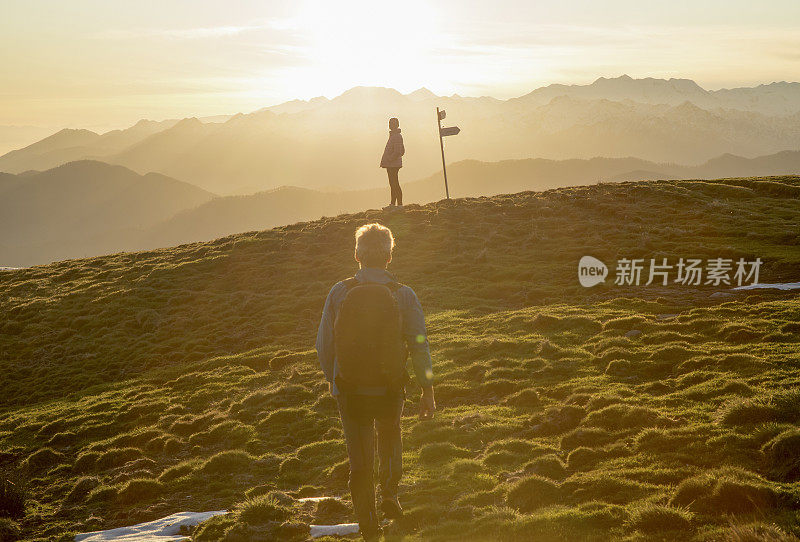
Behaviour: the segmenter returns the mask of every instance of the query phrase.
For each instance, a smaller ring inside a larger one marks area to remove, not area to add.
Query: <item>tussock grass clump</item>
[[[649,323],[645,317],[641,316],[626,316],[624,317],[619,317],[610,319],[603,323],[602,328],[605,330],[615,329],[613,330],[622,330],[641,329]]]
[[[61,463],[65,458],[64,454],[60,453],[49,447],[45,447],[39,449],[26,458],[23,463],[23,466],[31,472],[40,472],[53,467]]]
[[[429,505],[417,506],[405,508],[403,517],[397,523],[406,531],[412,531],[435,525],[440,522],[446,513],[446,508],[438,503],[432,503]]]
[[[700,446],[704,443],[695,429],[675,428],[646,428],[639,433],[635,438],[635,443],[637,450],[644,452],[665,454],[680,453],[689,453]]]
[[[571,476],[562,484],[562,490],[571,494],[572,498],[582,501],[596,501],[614,504],[627,504],[645,496],[653,489],[647,484],[628,478],[616,475],[611,471],[597,470],[584,473],[578,473]]]
[[[327,498],[317,502],[314,514],[313,524],[333,524],[344,523],[348,521],[352,514],[352,508],[339,499],[333,498]]]
[[[9,517],[15,519],[22,518],[25,514],[25,504],[28,497],[28,488],[25,479],[19,474],[15,472],[7,471],[5,472],[0,472],[0,517]]]
[[[788,482],[795,482],[800,480],[800,430],[794,429],[785,431],[781,433],[765,444],[762,448],[768,470],[773,477],[781,481]]]
[[[611,359],[607,364],[604,372],[607,375],[618,378],[623,377],[625,378],[633,376],[639,369],[639,365],[633,361],[625,359]]]
[[[693,514],[686,509],[656,504],[645,504],[634,508],[630,513],[629,521],[626,524],[628,528],[650,535],[666,531],[686,531],[691,530],[692,526]]]
[[[163,443],[162,453],[169,456],[173,456],[179,453],[184,447],[184,443],[180,440],[174,437],[170,437]]]
[[[58,448],[62,448],[70,446],[76,443],[78,439],[77,434],[71,431],[62,432],[56,433],[47,441],[47,446]]]
[[[590,468],[607,456],[604,451],[581,446],[571,451],[567,457],[567,464],[571,470],[585,470]]]
[[[226,450],[218,453],[207,459],[198,470],[204,474],[216,476],[249,471],[256,459],[255,457],[243,450]]]
[[[773,524],[757,523],[752,524],[738,523],[732,523],[724,532],[725,542],[796,542],[800,541],[798,537],[787,533],[777,526]]]
[[[117,491],[117,498],[120,503],[125,504],[137,503],[150,500],[160,495],[163,491],[164,487],[158,480],[147,478],[134,478],[124,483]]]
[[[256,437],[256,430],[251,426],[247,425],[231,420],[226,420],[190,437],[188,441],[190,445],[207,446],[205,447],[223,444],[230,447],[236,447],[244,444]]]
[[[519,466],[524,462],[526,458],[508,451],[495,451],[487,454],[483,459],[483,464],[491,468],[515,468]]]
[[[531,512],[542,507],[557,503],[561,497],[561,492],[559,486],[549,479],[536,475],[531,475],[514,483],[509,489],[506,498],[506,502],[509,507],[524,513]]]
[[[611,430],[621,430],[666,425],[671,423],[657,411],[647,407],[636,406],[620,404],[616,404],[604,408],[598,411],[592,412],[586,417],[585,424],[591,427],[599,427]]]
[[[420,448],[419,453],[420,461],[425,464],[432,465],[459,458],[467,458],[473,455],[469,450],[458,447],[449,442],[437,442],[427,444]]]
[[[215,516],[200,524],[192,534],[192,542],[216,542],[230,540],[226,535],[235,528],[237,523],[235,514],[230,513]]]
[[[504,505],[507,492],[507,488],[502,485],[490,490],[481,490],[459,496],[456,501],[457,505],[462,506],[487,507]]]
[[[484,468],[480,461],[472,459],[459,459],[452,462],[450,466],[452,474],[457,477],[470,476],[484,472]]]
[[[279,465],[278,471],[281,481],[286,484],[300,484],[308,479],[310,470],[310,465],[295,456],[289,456],[281,461]]]
[[[292,519],[293,514],[299,511],[280,504],[273,496],[263,495],[258,497],[250,498],[237,504],[233,513],[213,517],[200,525],[192,535],[192,540],[196,542],[206,542],[252,540],[279,540],[289,542],[298,542],[308,539],[309,529],[308,524]]]
[[[532,441],[520,439],[505,439],[493,442],[486,448],[487,453],[503,451],[518,455],[524,455],[529,456],[538,450],[539,446]]]
[[[538,394],[535,389],[527,388],[512,394],[506,397],[504,402],[508,405],[520,408],[535,408],[539,406],[541,402]]]
[[[259,497],[250,498],[237,505],[236,511],[241,519],[248,524],[253,524],[257,525],[269,522],[282,522],[288,519],[291,513],[290,509],[279,504],[277,500],[271,495],[257,496]]]
[[[531,461],[524,466],[524,471],[534,474],[553,480],[559,481],[564,479],[567,475],[566,467],[562,461],[556,456],[552,454],[548,454]]]
[[[21,530],[18,524],[10,518],[0,517],[0,542],[17,542],[20,538],[22,534]]]
[[[694,512],[709,514],[727,513],[729,514],[768,513],[778,504],[778,493],[762,479],[755,474],[739,469],[728,468],[714,470],[686,479],[678,485],[670,502],[672,506],[687,507]]]
[[[775,421],[777,421],[777,410],[763,398],[759,397],[754,399],[739,399],[727,403],[719,410],[719,420],[722,424],[735,426],[760,424]]]
[[[92,490],[91,490],[86,499],[89,503],[96,503],[105,506],[112,502],[116,499],[118,489],[117,487],[104,484],[96,487]]]
[[[164,483],[172,482],[172,481],[194,473],[196,470],[204,464],[201,460],[195,458],[183,461],[166,469],[159,475],[158,480]]]
[[[540,436],[552,436],[564,433],[573,429],[579,425],[586,415],[586,411],[581,407],[574,405],[564,405],[559,407],[552,407],[547,409],[544,414],[538,418],[539,422],[532,429],[534,433]]]
[[[347,453],[343,440],[339,439],[327,440],[319,441],[307,444],[297,449],[296,454],[299,459],[321,467],[335,463],[345,458]]]
[[[796,423],[800,422],[800,390],[792,390],[773,394],[769,396],[759,396],[748,399],[733,400],[725,404],[719,411],[719,421],[726,425],[749,425],[773,422]]]
[[[501,378],[490,380],[485,381],[480,387],[479,394],[483,397],[487,397],[500,398],[508,396],[516,391],[519,387],[519,383],[518,381]]]
[[[93,467],[98,470],[106,470],[124,465],[126,463],[142,457],[142,452],[137,448],[130,447],[126,448],[113,448],[108,450],[97,457]]]
[[[109,447],[118,448],[143,448],[147,442],[155,438],[163,436],[163,432],[157,429],[147,428],[143,429],[139,429],[118,435],[109,440]]]
[[[85,476],[78,479],[74,484],[65,497],[65,502],[72,503],[83,501],[93,489],[97,487],[101,484],[101,480],[95,476]]]
[[[175,421],[169,428],[170,432],[183,437],[188,437],[199,432],[210,424],[215,415],[213,412],[205,415],[186,415]]]
[[[603,446],[615,440],[615,435],[606,429],[589,427],[590,428],[578,427],[563,436],[560,441],[560,448],[566,451],[581,447],[595,448]]]
[[[790,423],[796,423],[800,421],[800,390],[794,389],[774,394],[771,401],[778,414],[778,421]]]

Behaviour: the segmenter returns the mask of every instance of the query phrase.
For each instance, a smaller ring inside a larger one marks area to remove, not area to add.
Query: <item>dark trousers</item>
[[[370,534],[376,532],[379,526],[376,508],[374,475],[375,433],[377,428],[377,442],[379,465],[379,480],[382,498],[396,498],[402,471],[402,448],[400,424],[405,397],[404,391],[385,396],[375,396],[339,394],[337,399],[348,452],[350,467],[350,476],[349,485],[355,515],[362,533]]]
[[[391,192],[391,204],[402,205],[402,191],[399,182],[398,177],[398,173],[400,168],[392,167],[386,169],[388,176]]]

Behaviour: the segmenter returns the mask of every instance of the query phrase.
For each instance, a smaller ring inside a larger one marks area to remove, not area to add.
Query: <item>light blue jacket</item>
[[[423,311],[416,295],[410,287],[403,285],[397,290],[396,295],[402,318],[403,333],[417,380],[421,386],[431,386],[433,381],[432,365]],[[316,340],[316,348],[320,364],[328,382],[333,383],[333,395],[339,395],[334,382],[338,372],[334,348],[334,322],[347,291],[344,281],[340,281],[332,287],[325,302]],[[361,268],[354,277],[360,282],[384,283],[396,281],[393,275],[384,269],[374,268]]]

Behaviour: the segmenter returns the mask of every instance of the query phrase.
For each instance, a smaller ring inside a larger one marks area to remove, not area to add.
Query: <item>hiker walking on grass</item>
[[[354,277],[339,282],[332,287],[325,302],[316,342],[320,364],[338,405],[350,463],[350,488],[353,507],[364,540],[377,540],[381,532],[375,501],[374,472],[375,432],[377,428],[381,509],[386,519],[399,519],[403,512],[398,499],[398,488],[402,470],[401,418],[405,399],[405,385],[408,379],[406,360],[409,352],[417,381],[422,388],[419,418],[433,418],[435,408],[432,380],[432,368],[423,311],[413,289],[399,283],[386,268],[391,260],[394,239],[390,230],[379,224],[369,224],[357,229],[355,236],[355,258],[360,268]]]
[[[389,137],[384,150],[380,165],[381,168],[385,168],[387,172],[391,193],[391,204],[383,209],[402,209],[403,205],[402,200],[402,192],[398,178],[399,169],[402,168],[402,157],[405,151],[398,118],[389,118]]]

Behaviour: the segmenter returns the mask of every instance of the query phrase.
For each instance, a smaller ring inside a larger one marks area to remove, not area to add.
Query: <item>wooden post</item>
[[[443,138],[441,132],[441,120],[440,111],[437,106],[437,121],[439,133],[440,145],[442,161],[443,169],[443,173],[446,192],[446,197],[449,201],[449,190],[447,178],[446,169],[445,159],[443,147]]]

